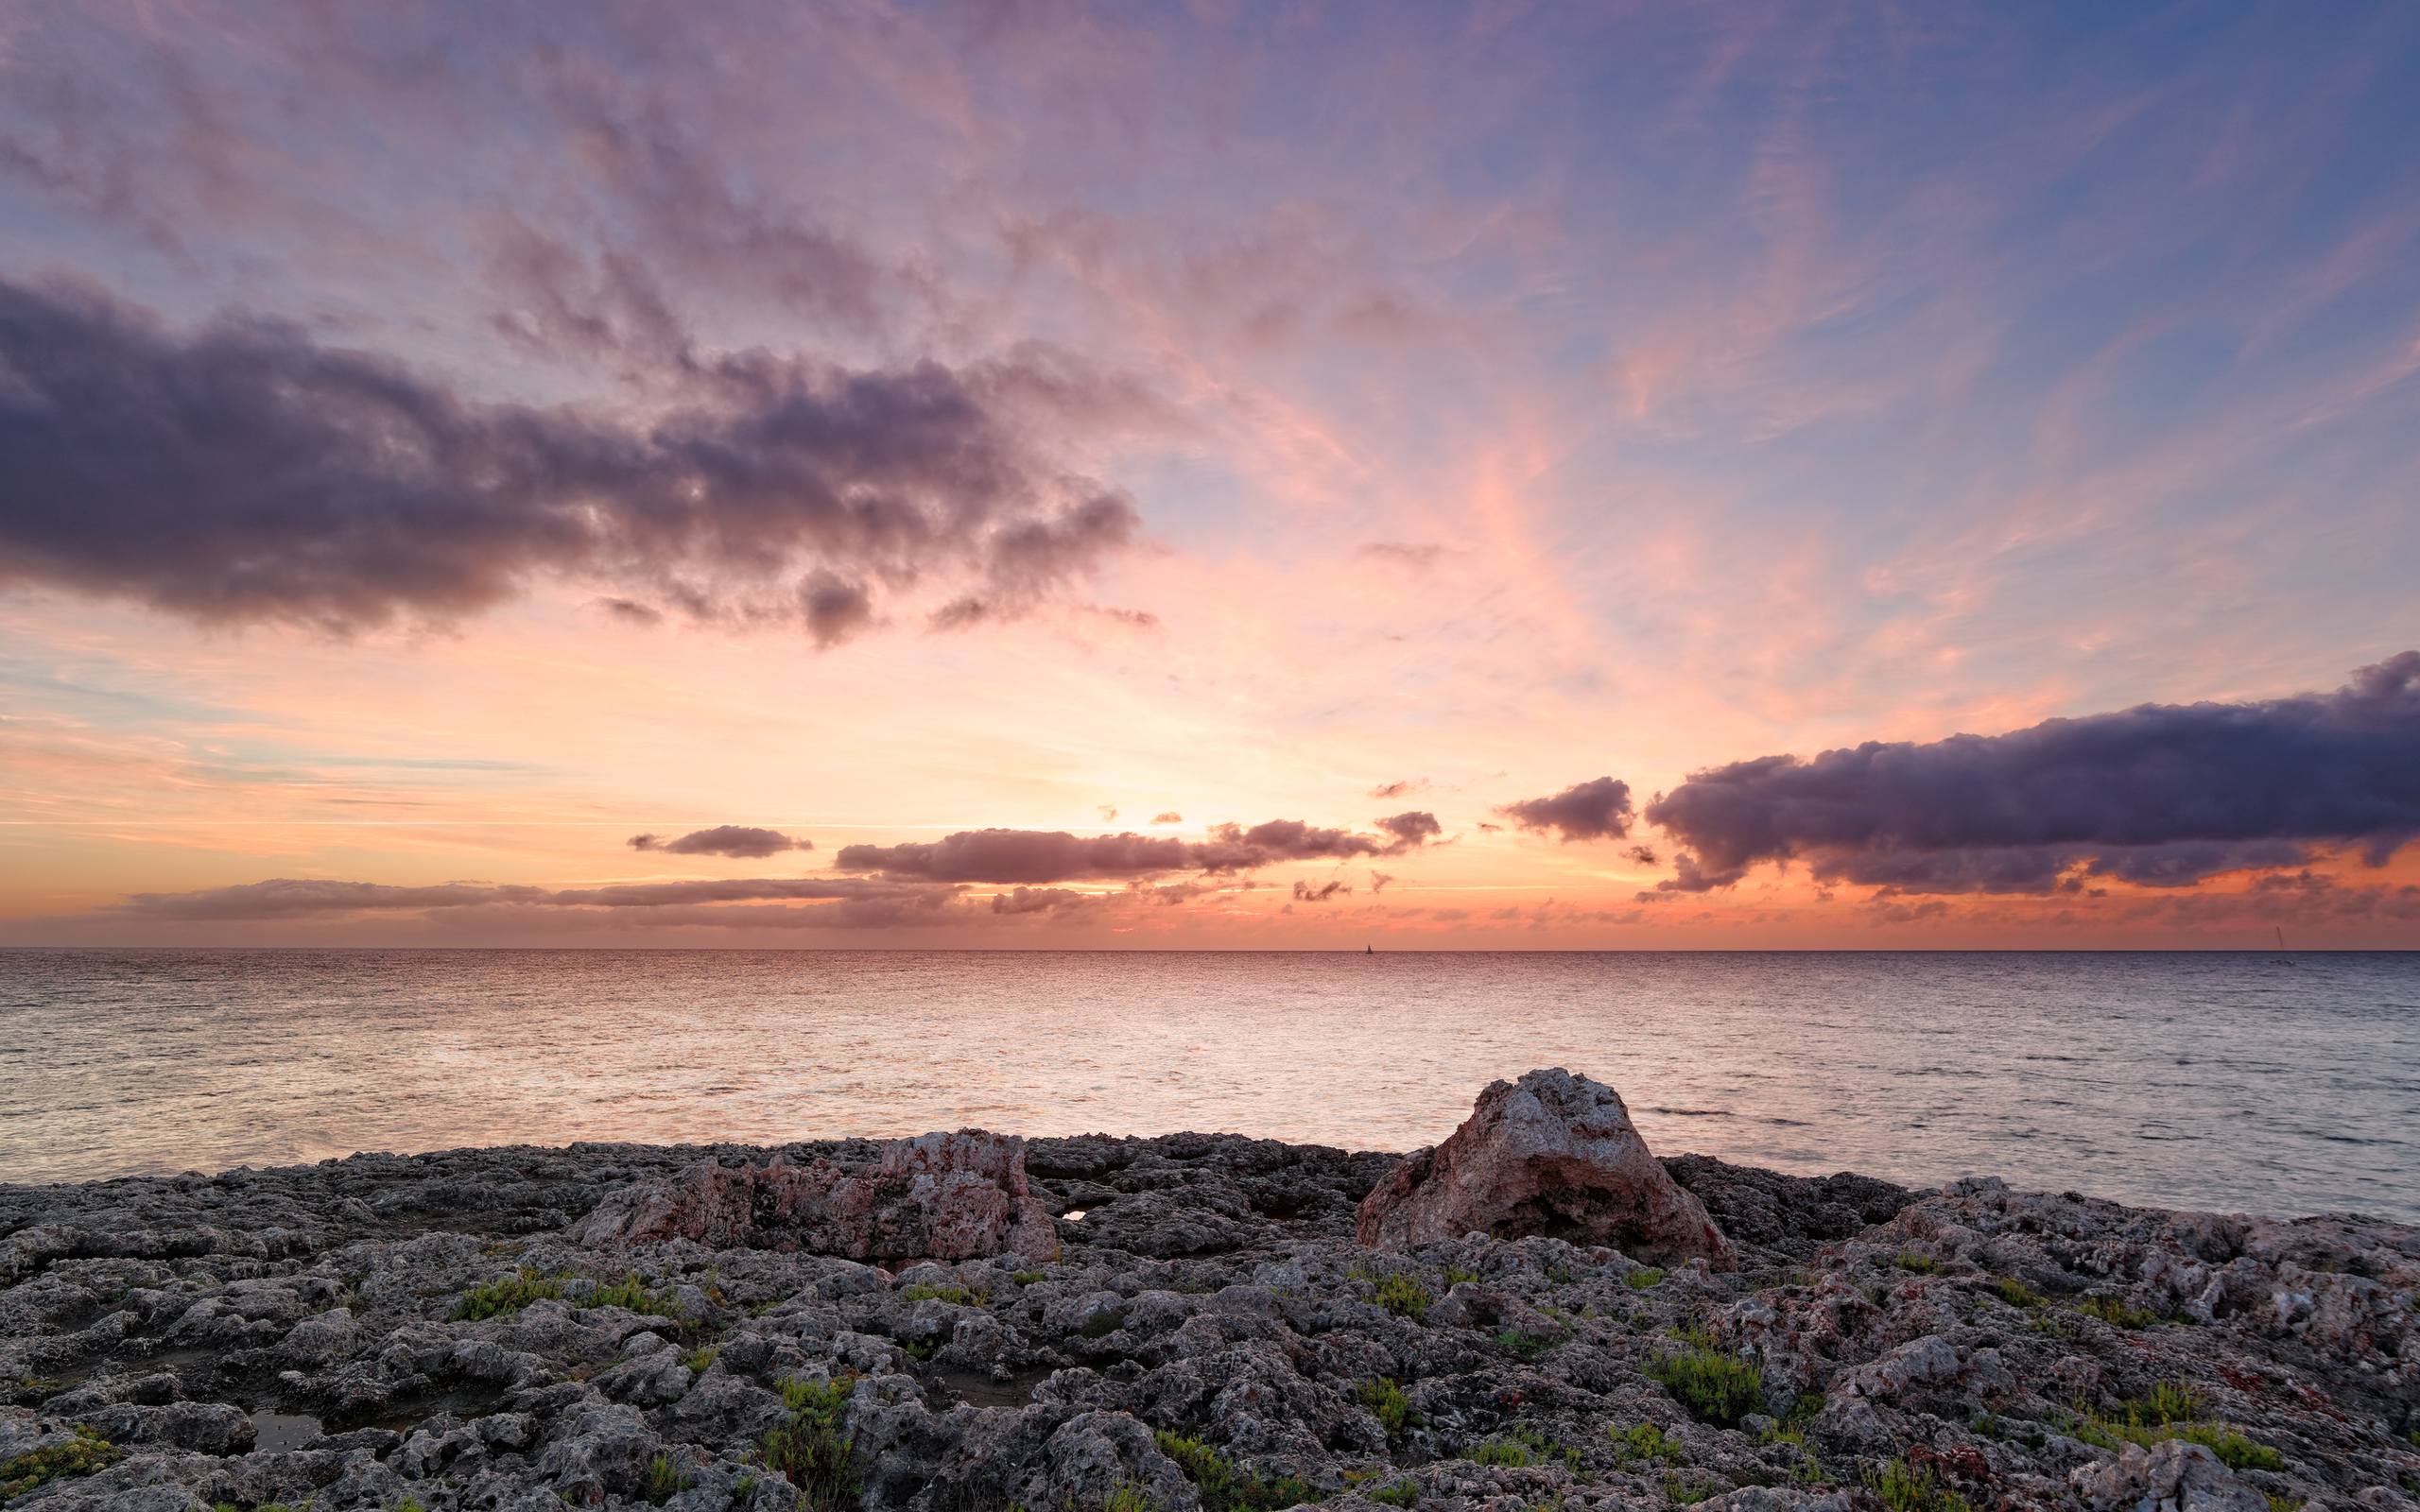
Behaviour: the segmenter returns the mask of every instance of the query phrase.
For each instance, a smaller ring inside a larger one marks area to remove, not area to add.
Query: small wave
[[[1667,1116],[1683,1117],[1730,1118],[1737,1116],[1728,1110],[1717,1109],[1681,1108],[1662,1107],[1652,1107],[1647,1109],[1651,1113]]]

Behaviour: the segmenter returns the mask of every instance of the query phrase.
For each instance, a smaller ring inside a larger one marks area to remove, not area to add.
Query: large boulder
[[[769,1164],[730,1168],[707,1161],[667,1179],[641,1182],[610,1196],[570,1230],[578,1243],[602,1245],[683,1238],[713,1247],[798,1251],[866,1261],[958,1260],[1009,1254],[1045,1259],[1058,1246],[1050,1210],[1029,1189],[1023,1140],[974,1129],[885,1142],[872,1169],[849,1170],[823,1160],[796,1164],[778,1158]]]
[[[1651,1153],[1613,1089],[1559,1068],[1530,1072],[1514,1082],[1496,1081],[1478,1095],[1473,1114],[1445,1143],[1407,1156],[1364,1199],[1357,1210],[1357,1239],[1367,1246],[1400,1248],[1483,1232],[1502,1239],[1539,1235],[1616,1247],[1636,1259],[1663,1263],[1703,1259],[1723,1269],[1735,1264],[1734,1248],[1696,1197],[1677,1185]]]

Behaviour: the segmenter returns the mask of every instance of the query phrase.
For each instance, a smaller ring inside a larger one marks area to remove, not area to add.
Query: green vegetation
[[[2032,1290],[2021,1280],[2011,1277],[1996,1278],[1993,1284],[1993,1290],[2002,1302],[2018,1309],[2032,1309],[2043,1305],[2044,1298]]]
[[[2306,1503],[2307,1498],[2298,1495],[2273,1492],[2265,1494],[2269,1512],[2295,1512]]]
[[[1115,1486],[1102,1503],[1101,1512],[1159,1512],[1142,1486],[1131,1482],[1124,1482]]]
[[[569,1277],[559,1275],[544,1275],[526,1265],[513,1275],[480,1283],[465,1292],[452,1317],[458,1321],[477,1321],[513,1314],[537,1301],[562,1298]]]
[[[1930,1467],[1918,1467],[1904,1461],[1895,1461],[1886,1465],[1879,1474],[1869,1474],[1864,1483],[1889,1512],[1971,1512],[1971,1503],[1962,1496],[1942,1484]]]
[[[1763,1379],[1760,1366],[1716,1349],[1711,1334],[1700,1327],[1678,1332],[1684,1348],[1650,1363],[1646,1372],[1700,1420],[1724,1428],[1735,1427],[1742,1418],[1762,1407]]]
[[[1711,1481],[1701,1481],[1695,1484],[1685,1483],[1678,1476],[1667,1476],[1662,1487],[1668,1502],[1676,1505],[1691,1505],[1707,1500],[1718,1493],[1720,1487]]]
[[[14,1498],[51,1481],[95,1473],[115,1460],[118,1452],[114,1446],[89,1428],[78,1426],[69,1440],[31,1451],[0,1464],[0,1500]]]
[[[615,1306],[639,1314],[680,1319],[685,1315],[671,1292],[648,1290],[635,1272],[628,1272],[621,1281],[610,1283],[593,1283],[588,1295],[576,1302],[579,1306],[594,1308]]]
[[[1478,1273],[1460,1266],[1449,1264],[1444,1271],[1444,1279],[1449,1288],[1453,1285],[1478,1281],[1480,1278]]]
[[[1898,1269],[1915,1274],[1929,1275],[1938,1273],[1941,1269],[1940,1263],[1935,1259],[1911,1251],[1902,1251],[1895,1256],[1894,1264]]]
[[[901,1300],[911,1302],[933,1299],[953,1305],[980,1308],[988,1304],[988,1294],[955,1284],[936,1285],[918,1281],[905,1288],[899,1294]]]
[[[1624,1278],[1625,1284],[1634,1290],[1650,1289],[1659,1284],[1666,1279],[1667,1273],[1664,1268],[1655,1266],[1643,1266],[1628,1273]]]
[[[1046,1280],[1046,1272],[1040,1269],[1021,1269],[1012,1273],[1012,1280],[1020,1286],[1031,1285]]]
[[[719,1353],[719,1346],[704,1346],[690,1351],[683,1359],[684,1366],[694,1374],[703,1374],[711,1366]]]
[[[660,1453],[651,1460],[642,1490],[643,1499],[652,1505],[661,1506],[688,1486],[687,1479],[668,1455]]]
[[[1616,1463],[1622,1466],[1658,1462],[1669,1465],[1681,1464],[1685,1457],[1678,1442],[1663,1432],[1659,1425],[1651,1422],[1643,1422],[1625,1430],[1608,1424],[1607,1433],[1613,1443]]]
[[[1535,1463],[1535,1457],[1530,1446],[1516,1438],[1489,1438],[1465,1450],[1460,1457],[1481,1466],[1511,1468],[1527,1468]]]
[[[821,1384],[787,1376],[777,1383],[791,1421],[766,1434],[758,1455],[766,1468],[783,1475],[801,1492],[802,1504],[813,1512],[833,1512],[855,1503],[862,1488],[854,1461],[854,1440],[841,1427],[855,1381],[846,1377]]]
[[[64,1384],[59,1381],[27,1373],[22,1376],[9,1391],[13,1405],[33,1405],[62,1390]]]
[[[2251,1439],[2229,1425],[2203,1418],[2205,1404],[2197,1393],[2182,1383],[2162,1383],[2144,1399],[2124,1402],[2114,1416],[2083,1410],[2073,1436],[2087,1443],[2116,1451],[2128,1443],[2149,1446],[2172,1438],[2204,1446],[2231,1469],[2281,1470],[2286,1463],[2278,1451]]]
[[[1201,1440],[1162,1429],[1153,1435],[1160,1451],[1178,1465],[1197,1487],[1204,1512],[1269,1512],[1321,1499],[1320,1494],[1299,1478],[1288,1475],[1271,1482],[1238,1467]]]
[[[452,1315],[456,1321],[476,1321],[512,1314],[540,1300],[569,1299],[580,1307],[620,1306],[633,1312],[677,1319],[684,1315],[671,1293],[648,1290],[633,1271],[617,1282],[590,1282],[584,1296],[572,1295],[579,1279],[566,1273],[543,1274],[526,1265],[514,1274],[480,1283],[466,1291]]]
[[[1551,1337],[1532,1334],[1517,1330],[1506,1330],[1495,1335],[1495,1342],[1499,1348],[1524,1361],[1532,1360],[1555,1347],[1560,1341]]]
[[[1432,1295],[1411,1277],[1398,1273],[1387,1276],[1377,1281],[1370,1299],[1391,1314],[1418,1320],[1424,1317],[1433,1302]]]
[[[1408,1477],[1382,1487],[1363,1491],[1364,1495],[1370,1500],[1384,1505],[1408,1509],[1417,1503],[1418,1484]]]
[[[2118,1328],[2138,1331],[2159,1321],[2158,1316],[2149,1311],[2130,1304],[2120,1297],[2106,1296],[2088,1297],[2078,1305],[2078,1311]]]
[[[1380,1377],[1362,1382],[1358,1387],[1359,1400],[1377,1418],[1391,1438],[1398,1436],[1415,1422],[1416,1416],[1408,1396],[1396,1383],[1389,1378]]]

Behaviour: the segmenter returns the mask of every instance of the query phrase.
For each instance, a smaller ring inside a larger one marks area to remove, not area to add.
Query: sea
[[[1393,954],[22,949],[0,951],[0,1182],[41,1183],[307,1162],[352,1153],[583,1141],[752,1143],[976,1126],[1031,1135],[1225,1131],[1360,1149],[1405,1150],[1448,1135],[1488,1082],[1564,1065],[1616,1087],[1651,1146],[1810,1175],[1850,1170],[1925,1186],[1976,1174],[2141,1204],[2293,1215],[2335,1211],[2420,1222],[2420,953]]]

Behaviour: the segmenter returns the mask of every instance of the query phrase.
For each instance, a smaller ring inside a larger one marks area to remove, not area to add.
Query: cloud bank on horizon
[[[1471,7],[717,7],[681,18],[592,7],[379,6],[31,0],[0,25],[0,939],[645,940],[1226,945],[2241,944],[2281,922],[2336,944],[2420,944],[2420,13],[2379,7],[2316,35],[2292,7],[1912,17],[1869,3],[1502,13]]]

